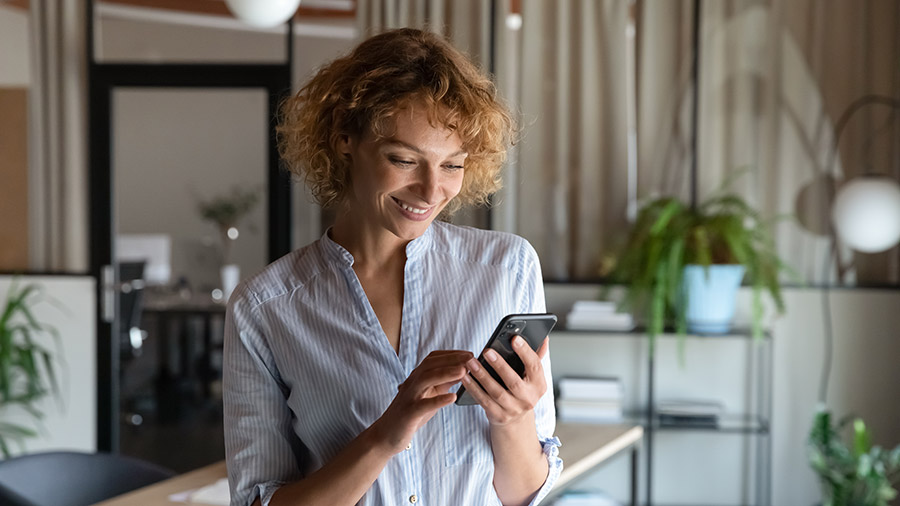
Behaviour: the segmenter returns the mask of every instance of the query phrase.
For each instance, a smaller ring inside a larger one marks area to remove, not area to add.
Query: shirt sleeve
[[[547,478],[530,504],[533,506],[539,504],[548,494],[558,479],[563,467],[563,461],[558,456],[561,443],[559,439],[554,436],[556,419],[554,403],[553,384],[550,360],[549,352],[542,361],[547,387],[547,391],[535,407],[536,431],[544,453],[547,457],[549,470]],[[523,313],[546,313],[546,307],[541,268],[537,254],[533,248],[528,242],[523,240],[523,246],[520,253],[520,266],[518,294],[518,310]]]
[[[267,506],[273,494],[282,484],[301,479],[297,456],[302,445],[292,428],[293,416],[286,402],[287,390],[280,378],[272,351],[267,343],[255,302],[247,290],[239,287],[231,299],[226,315],[223,366],[223,394],[225,449],[232,506],[249,506],[258,496],[263,506]]]

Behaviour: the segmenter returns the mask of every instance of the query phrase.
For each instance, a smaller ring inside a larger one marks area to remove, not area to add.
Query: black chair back
[[[98,453],[62,452],[46,452],[20,456],[0,462],[0,504],[16,506],[87,506],[174,476],[172,471],[138,459],[119,455]]]

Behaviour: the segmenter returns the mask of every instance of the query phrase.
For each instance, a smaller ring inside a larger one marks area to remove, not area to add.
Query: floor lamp
[[[843,272],[839,253],[839,244],[842,243],[857,251],[868,253],[882,252],[900,243],[900,183],[889,175],[873,173],[868,167],[865,173],[848,181],[840,188],[828,213],[832,219],[833,246],[829,249],[824,268],[823,311],[825,315],[825,359],[819,393],[819,402],[826,404],[828,384],[833,358],[833,325],[827,281],[832,254],[838,266],[838,271]],[[840,136],[848,122],[855,112],[869,105],[889,106],[894,111],[900,108],[900,100],[882,95],[866,95],[856,100],[844,111],[835,124],[833,147],[826,170],[826,175],[830,175],[838,153]]]

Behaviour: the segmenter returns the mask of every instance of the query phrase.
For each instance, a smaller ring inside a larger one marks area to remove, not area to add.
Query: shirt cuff
[[[272,497],[279,488],[287,482],[282,481],[271,481],[257,485],[258,496],[260,499],[261,506],[269,506]]]
[[[542,449],[548,460],[548,476],[529,506],[536,506],[547,496],[558,479],[563,467],[563,461],[558,456],[561,443],[558,437],[552,437],[541,440]]]

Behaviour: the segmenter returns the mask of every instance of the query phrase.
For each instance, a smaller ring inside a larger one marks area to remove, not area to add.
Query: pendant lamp
[[[301,0],[226,0],[226,4],[228,8],[236,18],[250,25],[261,28],[273,27],[286,22],[296,12]]]

